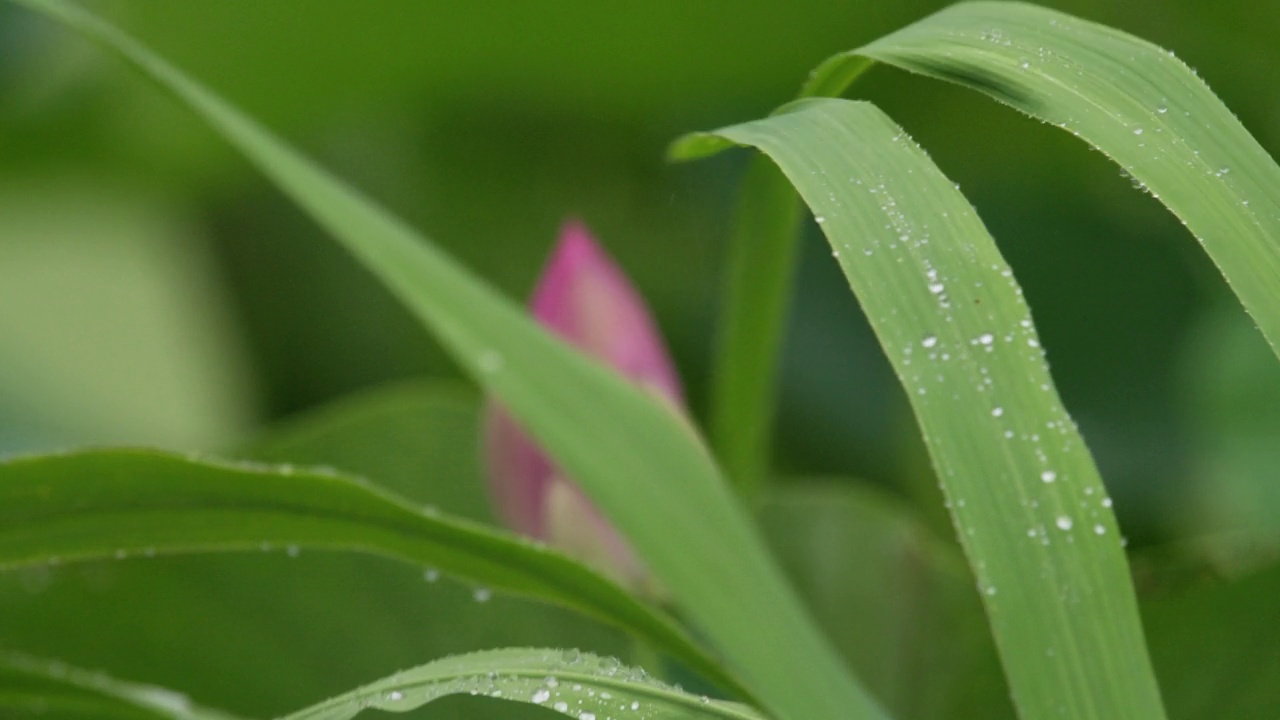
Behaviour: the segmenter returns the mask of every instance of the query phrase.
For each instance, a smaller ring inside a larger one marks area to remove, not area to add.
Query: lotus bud
[[[685,407],[680,384],[664,344],[643,300],[621,271],[579,222],[565,224],[557,245],[535,289],[530,308],[535,319],[565,341],[611,366],[628,378],[670,402],[676,409]],[[664,594],[624,539],[580,489],[546,455],[503,408],[491,403],[487,411],[484,442],[490,492],[498,517],[511,528],[556,547],[638,593],[654,597]]]

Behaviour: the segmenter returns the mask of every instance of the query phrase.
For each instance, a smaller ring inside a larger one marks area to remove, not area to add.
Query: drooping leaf
[[[612,658],[603,658],[573,650],[529,649],[503,649],[450,657],[402,672],[292,714],[281,720],[349,720],[368,708],[403,713],[450,694],[472,694],[541,706],[579,720],[630,717],[658,720],[664,718],[719,718],[725,720],[764,720],[762,716],[747,706],[699,697],[650,679],[642,670],[625,667]]]
[[[815,71],[804,91],[810,95],[838,95],[873,60],[972,88],[1084,139],[1118,163],[1135,181],[1177,215],[1208,252],[1276,352],[1280,352],[1280,172],[1280,167],[1191,68],[1166,50],[1118,30],[1035,5],[1010,2],[971,2],[955,5],[853,51],[830,58]]]
[[[1056,393],[1028,310],[1011,272],[972,207],[920,149],[892,121],[868,103],[813,98],[800,101],[769,118],[687,138],[674,151],[689,156],[715,151],[730,142],[757,147],[777,163],[814,213],[912,403],[985,604],[1017,708],[1023,718],[1162,718],[1163,710],[1147,652],[1115,519],[1094,462]]]
[[[595,573],[557,553],[462,520],[447,518],[433,508],[420,509],[368,484],[342,475],[280,467],[201,462],[159,452],[116,450],[19,459],[0,464],[0,570],[53,562],[159,554],[280,548],[292,553],[307,548],[368,552],[410,562],[501,590],[574,608],[643,636],[714,680],[736,689],[736,684],[675,625]]]
[[[497,591],[486,599],[485,589],[431,569],[357,553],[313,552],[300,547],[295,555],[276,545],[268,552],[202,554],[36,566],[0,573],[0,637],[5,647],[41,657],[55,657],[83,667],[106,668],[123,677],[180,690],[205,704],[250,717],[272,717],[386,673],[434,658],[500,646],[572,647],[640,662],[653,671],[660,665],[628,656],[634,642],[620,630],[566,608]],[[458,382],[416,381],[386,386],[349,396],[295,416],[253,440],[251,450],[234,455],[277,465],[325,466],[368,479],[419,506],[429,502],[445,513],[481,521],[488,519],[487,499],[476,465],[478,393]],[[431,717],[446,720],[471,717],[473,702],[459,699],[431,707]],[[523,707],[502,705],[488,713],[496,720],[522,716]],[[176,647],[200,649],[174,662]]]
[[[677,605],[718,649],[766,708],[784,719],[881,717],[881,711],[852,677],[811,623],[766,552],[761,539],[694,432],[682,420],[643,391],[557,341],[420,236],[275,138],[252,120],[119,31],[64,0],[15,0],[102,42],[191,107],[370,269],[430,328],[469,374],[500,398],[626,535],[651,571],[673,592]]]

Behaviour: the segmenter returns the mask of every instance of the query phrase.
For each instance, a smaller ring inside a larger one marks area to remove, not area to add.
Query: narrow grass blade
[[[370,485],[351,478],[289,467],[201,462],[159,452],[117,450],[19,459],[0,464],[0,569],[62,561],[212,551],[308,548],[369,552],[425,566],[497,589],[579,610],[647,638],[710,679],[738,692],[742,688],[673,624],[603,577],[551,550],[408,504]]]
[[[281,142],[246,116],[123,33],[63,0],[15,0],[105,44],[185,103],[252,162],[391,289],[440,340],[470,375],[499,398],[617,525],[649,567],[674,595],[677,603],[771,712],[784,720],[881,717],[881,710],[856,682],[806,616],[799,601],[769,557],[758,533],[694,431],[675,413],[617,375],[565,346],[412,230]]]
[[[731,242],[713,384],[711,440],[728,476],[746,496],[756,495],[770,472],[770,451],[775,410],[778,349],[781,344],[795,263],[801,205],[791,185],[766,158],[754,158],[743,182],[735,233]]]
[[[870,59],[973,88],[1024,112],[1077,135],[1113,159],[1146,190],[1177,215],[1206,249],[1276,352],[1280,352],[1280,168],[1191,68],[1167,51],[1123,32],[1041,7],[1020,3],[974,2],[954,6],[851,52],[828,59],[815,73],[809,85],[813,92],[839,93],[843,79],[856,74]]]
[[[660,720],[664,718],[693,718],[729,720],[763,720],[763,716],[745,706],[699,697],[650,679],[643,671],[622,666],[616,660],[568,650],[514,648],[479,652],[446,658],[405,671],[292,714],[281,720],[350,720],[366,709],[406,712],[448,695],[471,694],[536,705],[579,720],[632,717]]]
[[[769,118],[693,137],[675,146],[675,154],[694,155],[713,151],[728,141],[758,148],[777,162],[813,211],[911,401],[948,500],[955,525],[976,576],[1017,707],[1023,718],[1156,719],[1164,717],[1115,520],[1094,462],[1055,392],[1028,309],[1012,274],[977,215],[954,186],[894,122],[869,104],[829,99],[800,101]]]
[[[161,688],[116,680],[97,672],[91,672],[59,663],[17,655],[0,655],[0,716],[12,720],[44,718],[122,720],[233,720],[232,716],[196,706],[184,695]]]

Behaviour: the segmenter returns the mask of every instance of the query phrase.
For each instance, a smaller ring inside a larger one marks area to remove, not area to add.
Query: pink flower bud
[[[530,308],[535,318],[558,336],[683,409],[684,403],[679,381],[662,340],[642,298],[581,223],[569,222],[563,228],[557,245],[534,292]],[[553,545],[635,591],[652,596],[664,594],[625,541],[572,480],[564,475],[504,409],[492,403],[486,412],[485,449],[490,491],[498,516],[512,529]]]

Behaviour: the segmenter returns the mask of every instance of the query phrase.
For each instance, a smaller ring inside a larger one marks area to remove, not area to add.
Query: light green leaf
[[[814,213],[912,403],[982,595],[1018,710],[1023,718],[1162,718],[1163,710],[1147,653],[1116,522],[1093,460],[1056,393],[1020,288],[972,207],[920,149],[888,117],[867,103],[814,98],[800,101],[770,118],[716,131],[713,136],[760,149],[779,165]],[[718,143],[697,135],[676,147],[676,152],[704,153]]]
[[[1048,9],[1023,3],[975,2],[956,5],[851,52],[832,57],[816,70],[805,91],[811,94],[839,94],[870,59],[979,90],[1026,113],[1075,134],[1106,154],[1176,215],[1201,242],[1276,352],[1280,347],[1280,168],[1194,71],[1168,51],[1120,31]]]
[[[523,649],[503,649],[450,657],[399,673],[288,716],[281,720],[347,720],[370,708],[403,713],[448,695],[470,694],[538,705],[578,720],[590,720],[631,716],[656,720],[664,718],[720,718],[726,720],[763,720],[762,716],[746,706],[694,696],[649,678],[644,671],[625,667],[612,658],[603,658],[573,650]]]
[[[498,396],[623,532],[653,572],[674,595],[677,603],[771,712],[787,720],[882,716],[811,623],[765,550],[760,537],[697,436],[683,420],[642,390],[559,342],[416,233],[276,139],[256,123],[121,32],[62,0],[15,0],[102,42],[181,99],[257,166],[376,275],[430,328],[471,376]]]
[[[0,656],[0,716],[13,720],[55,717],[64,720],[232,720],[231,716],[196,706],[184,695],[161,688],[116,680],[101,673],[91,672],[60,663],[40,660],[18,655]]]
[[[416,508],[368,484],[340,475],[282,467],[200,462],[169,454],[143,451],[100,451],[13,460],[0,465],[0,570],[53,562],[183,552],[271,549],[293,552],[306,548],[368,552],[415,563],[498,589],[576,609],[647,638],[713,680],[735,690],[736,684],[674,625],[601,576],[551,550],[439,514],[434,508]]]

